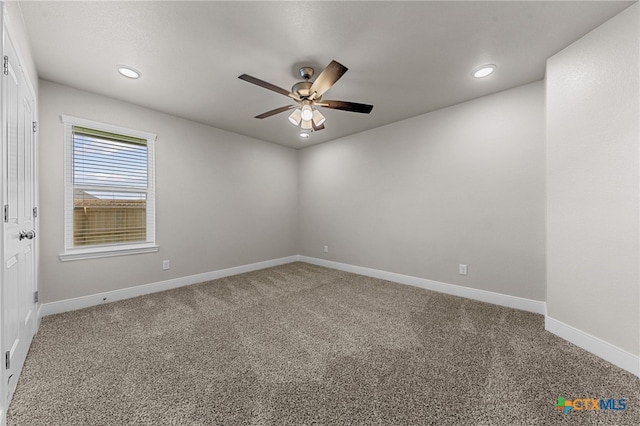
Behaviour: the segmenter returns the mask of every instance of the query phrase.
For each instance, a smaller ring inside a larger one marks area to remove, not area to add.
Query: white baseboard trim
[[[632,354],[620,348],[567,324],[546,315],[545,322],[545,329],[550,332],[603,359],[637,376],[640,376],[640,357]]]
[[[292,256],[244,265],[183,277],[116,290],[85,296],[48,303],[44,303],[39,306],[39,313],[38,318],[45,316],[81,309],[102,304],[135,297],[194,284],[271,267],[294,262],[298,260],[298,256]]]
[[[546,312],[546,303],[544,302],[482,290],[411,276],[342,263],[316,258],[298,255],[298,260],[309,263],[330,268],[372,277],[409,285],[452,295],[458,296],[489,303],[544,315]]]

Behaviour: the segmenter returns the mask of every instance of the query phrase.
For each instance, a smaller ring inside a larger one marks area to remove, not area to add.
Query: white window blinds
[[[67,116],[63,116],[66,152],[65,171],[65,253],[96,253],[102,251],[113,253],[119,250],[155,246],[155,203],[153,163],[153,153],[154,135]]]

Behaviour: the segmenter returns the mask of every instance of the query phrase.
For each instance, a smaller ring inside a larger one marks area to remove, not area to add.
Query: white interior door
[[[3,186],[3,220],[2,311],[2,332],[3,382],[2,407],[6,409],[15,390],[17,380],[25,360],[36,326],[36,316],[34,294],[36,290],[35,223],[35,146],[34,127],[35,115],[33,94],[28,84],[27,79],[18,62],[18,57],[7,33],[3,33],[4,72],[2,78],[3,118]]]

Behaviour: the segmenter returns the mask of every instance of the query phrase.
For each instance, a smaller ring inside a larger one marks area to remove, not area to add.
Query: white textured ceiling
[[[372,1],[257,2],[117,1],[51,2],[21,1],[20,5],[29,36],[36,67],[42,79],[98,93],[244,135],[296,148],[360,132],[543,78],[546,59],[633,3],[613,1],[496,1],[386,2]],[[324,109],[326,129],[312,134],[309,141],[302,141],[284,113],[259,121],[254,115],[292,103],[289,98],[237,79],[243,72],[289,90],[299,78],[297,71],[301,66],[313,66],[318,74],[333,58],[350,69],[323,97],[375,105],[371,115]],[[483,63],[497,64],[497,73],[480,81],[471,76],[472,69]],[[141,80],[124,79],[116,71],[117,64],[128,64],[142,72]]]

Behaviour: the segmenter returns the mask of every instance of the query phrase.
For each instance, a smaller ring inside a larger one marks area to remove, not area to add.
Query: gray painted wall
[[[449,283],[541,301],[545,300],[545,262],[544,258],[545,196],[544,88],[542,82],[534,83],[331,142],[299,150],[300,192],[298,247],[299,254]],[[459,263],[468,264],[468,276],[458,275]],[[329,253],[323,253],[324,245],[329,246]]]
[[[639,355],[639,282],[640,251],[639,124],[639,19],[637,3],[548,60],[546,81],[547,111],[547,220],[547,307],[549,316],[612,344],[635,355]]]
[[[197,274],[289,256],[296,254],[297,206],[297,154],[291,149],[238,135],[122,102],[45,81],[40,81],[40,141],[40,301],[45,303]],[[156,150],[157,242],[161,247],[158,253],[62,262],[57,257],[63,250],[63,128],[60,119],[62,113],[157,134]],[[161,271],[162,259],[171,260],[171,270]]]

